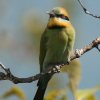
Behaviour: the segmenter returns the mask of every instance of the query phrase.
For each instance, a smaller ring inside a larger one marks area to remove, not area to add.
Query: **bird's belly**
[[[49,49],[47,49],[47,51],[44,61],[44,66],[46,66],[50,64],[61,64],[66,62],[67,60],[67,51],[66,44],[61,45],[59,42],[58,45],[54,45],[56,44],[54,43],[51,48],[51,45]]]
[[[43,67],[44,65],[45,67],[49,64],[59,64],[60,63],[61,64],[66,62],[68,57],[66,56],[68,55],[67,51],[68,47],[67,49],[68,39],[68,37],[65,32],[60,32],[56,34],[52,34],[52,32],[48,38],[48,41],[46,45],[47,49],[45,58],[43,63]]]

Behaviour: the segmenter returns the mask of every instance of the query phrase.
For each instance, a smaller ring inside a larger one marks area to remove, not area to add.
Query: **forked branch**
[[[50,69],[47,69],[43,72],[27,78],[21,78],[14,76],[11,72],[9,68],[7,68],[2,64],[0,64],[0,67],[6,72],[0,72],[0,80],[9,80],[16,84],[21,83],[29,83],[39,79],[40,77],[44,77],[42,76],[44,75],[50,71],[54,72],[52,70],[54,69],[51,67],[48,68]],[[100,37],[96,38],[96,39],[92,41],[93,42],[87,45],[83,48],[81,49],[77,49],[71,57],[71,61],[77,58],[78,58],[85,53],[93,49],[93,48],[97,48],[97,49],[100,53],[100,48],[98,47],[100,43]],[[69,64],[67,62],[64,64],[60,65],[60,67],[61,69],[64,65]]]

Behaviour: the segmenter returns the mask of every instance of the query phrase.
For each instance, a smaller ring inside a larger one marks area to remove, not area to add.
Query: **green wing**
[[[46,34],[46,30],[45,30],[41,37],[40,44],[40,53],[39,58],[40,68],[40,72],[42,72],[44,59],[46,54],[46,47],[47,39]]]

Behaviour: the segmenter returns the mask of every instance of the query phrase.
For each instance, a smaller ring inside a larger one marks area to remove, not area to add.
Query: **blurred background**
[[[1,62],[6,66],[10,68],[13,74],[19,77],[27,77],[39,73],[39,60],[38,62],[39,54],[39,47],[40,37],[46,27],[48,20],[49,16],[46,13],[46,11],[50,11],[53,8],[59,6],[63,7],[67,9],[69,13],[71,21],[76,30],[76,39],[75,48],[79,48],[83,47],[91,42],[95,38],[100,36],[100,20],[85,14],[79,4],[77,0],[41,0],[43,1],[37,0],[0,0],[0,62]],[[81,78],[79,89],[90,88],[100,84],[100,53],[95,49],[94,49],[83,55],[80,59],[81,65],[81,69],[79,66],[79,71]],[[61,73],[54,76],[54,80],[57,80],[51,82],[50,86],[48,86],[48,91],[56,88],[64,88],[68,82],[68,77],[65,73]],[[27,97],[27,100],[32,100],[34,96],[37,89],[37,81],[33,81],[35,82],[24,84],[20,84],[16,85],[19,86],[25,93]],[[89,0],[84,0],[82,2],[88,10],[97,15],[100,15],[100,0],[91,1]],[[1,95],[15,84],[11,83],[13,82],[8,81],[0,81],[0,95]],[[14,96],[11,97],[6,100],[17,100],[19,99]],[[97,93],[97,98],[100,98],[100,92]],[[69,98],[71,98],[71,94],[69,93],[68,92]],[[80,67],[80,62],[79,65]]]

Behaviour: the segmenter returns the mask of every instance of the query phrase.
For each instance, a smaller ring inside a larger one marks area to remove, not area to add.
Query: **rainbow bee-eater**
[[[39,58],[40,68],[40,72],[42,72],[48,68],[50,66],[55,67],[53,66],[63,64],[70,61],[70,54],[72,50],[74,45],[75,35],[75,31],[69,19],[69,16],[67,12],[64,8],[60,7],[55,7],[57,8],[53,8],[49,13],[48,11],[49,16],[49,20],[46,28],[44,32],[41,37],[40,46],[40,54]],[[47,73],[49,74],[46,74],[42,77],[39,79],[38,85],[37,83],[38,89],[34,98],[34,100],[43,100],[44,98],[45,91],[47,87],[48,83],[51,78],[53,74]]]

